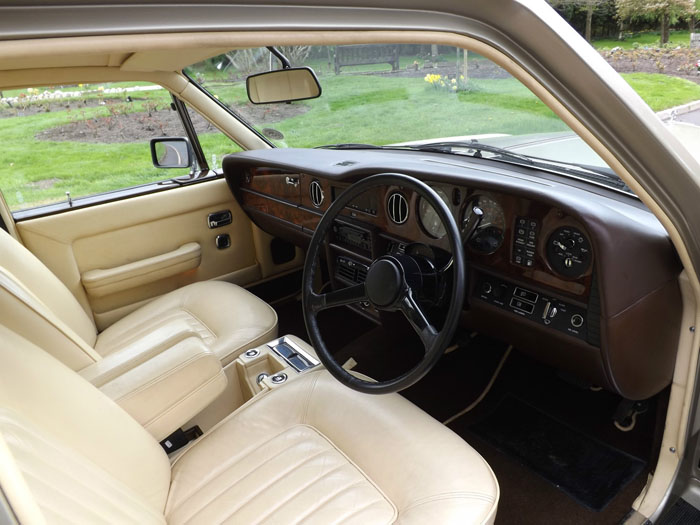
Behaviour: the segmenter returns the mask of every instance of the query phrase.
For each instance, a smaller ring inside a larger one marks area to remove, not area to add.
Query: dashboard
[[[681,304],[677,278],[682,269],[670,241],[655,217],[635,198],[581,181],[489,160],[412,152],[382,151],[266,150],[240,153],[226,157],[223,171],[238,202],[260,228],[277,237],[305,247],[321,217],[336,197],[353,182],[371,174],[395,172],[409,174],[429,184],[443,200],[463,232],[475,230],[465,246],[469,272],[463,326],[499,337],[542,361],[633,400],[649,397],[669,384],[675,359]],[[382,254],[406,252],[426,258],[437,268],[449,264],[450,256],[444,227],[432,207],[409,189],[390,186],[371,190],[351,202],[334,223],[325,259],[332,285],[336,288],[363,281],[370,263]],[[352,306],[376,321],[381,315],[368,303]]]

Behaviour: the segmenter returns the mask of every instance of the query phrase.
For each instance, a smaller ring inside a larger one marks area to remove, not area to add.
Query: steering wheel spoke
[[[367,300],[367,296],[364,283],[358,284],[323,294],[310,293],[310,304],[312,308],[316,312],[335,307],[356,303]]]
[[[401,311],[419,336],[424,346],[426,352],[432,347],[439,334],[437,330],[430,323],[409,289],[399,306]]]

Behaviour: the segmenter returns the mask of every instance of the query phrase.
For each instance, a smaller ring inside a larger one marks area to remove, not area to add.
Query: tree
[[[585,39],[591,43],[593,14],[597,7],[607,2],[609,0],[547,0],[553,7],[558,8],[572,7],[585,9],[586,13],[585,29],[584,34]]]
[[[681,19],[691,18],[696,12],[696,4],[695,0],[617,0],[618,16],[622,19],[641,19],[646,18],[660,23],[661,44],[667,43],[669,38],[669,28],[671,23]]]

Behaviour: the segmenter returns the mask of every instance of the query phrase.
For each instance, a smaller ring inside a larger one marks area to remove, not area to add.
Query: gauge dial
[[[502,245],[504,237],[505,219],[503,210],[498,202],[491,197],[480,195],[473,199],[467,206],[465,210],[465,216],[462,225],[469,221],[469,214],[474,206],[478,206],[483,212],[483,217],[478,228],[469,241],[469,247],[480,253],[487,254],[493,253]]]
[[[426,233],[433,238],[439,239],[445,236],[446,232],[444,224],[435,210],[425,199],[421,198],[419,206],[419,215],[421,224]],[[445,191],[437,187],[433,187],[433,189],[449,208],[450,204],[449,198]]]
[[[584,275],[590,266],[592,257],[590,244],[587,238],[581,231],[576,228],[567,226],[558,228],[548,237],[546,251],[547,259],[553,270],[563,276],[571,278],[578,278]]]

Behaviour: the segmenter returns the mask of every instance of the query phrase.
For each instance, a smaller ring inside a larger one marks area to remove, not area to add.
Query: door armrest
[[[199,267],[201,260],[201,245],[195,241],[184,245],[170,252],[108,269],[93,269],[82,274],[81,279],[88,294],[92,297],[102,297],[120,291],[129,289],[172,276]]]

